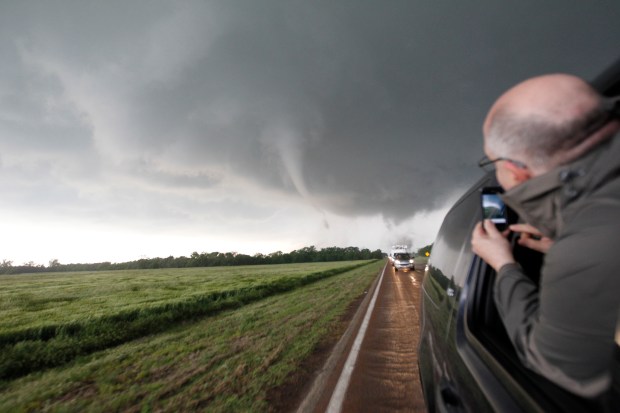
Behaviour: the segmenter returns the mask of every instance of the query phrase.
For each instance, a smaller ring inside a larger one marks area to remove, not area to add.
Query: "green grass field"
[[[0,277],[0,338],[2,354],[0,358],[0,411],[172,411],[187,410],[226,411],[270,411],[268,393],[285,382],[287,377],[334,327],[349,304],[363,293],[385,263],[378,261],[280,265],[253,267],[207,268],[12,276]]]
[[[418,264],[427,264],[429,259],[428,257],[422,256],[419,256],[415,257],[415,263]]]

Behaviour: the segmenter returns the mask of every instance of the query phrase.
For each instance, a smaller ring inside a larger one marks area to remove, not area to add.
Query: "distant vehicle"
[[[620,331],[616,332],[613,393],[608,400],[591,400],[582,398],[564,390],[550,381],[524,367],[518,358],[503,326],[493,299],[494,270],[472,253],[470,241],[474,225],[481,219],[480,192],[481,188],[498,185],[492,171],[474,185],[451,209],[446,216],[433,246],[433,252],[426,269],[422,286],[421,329],[418,359],[421,382],[428,412],[620,412]],[[607,96],[620,95],[620,59],[615,64],[593,81],[593,86]],[[533,279],[539,280],[543,254],[515,245],[514,256]]]
[[[393,266],[394,264],[394,259],[396,254],[408,254],[408,246],[406,245],[393,245],[390,250],[389,259]]]
[[[396,273],[400,269],[414,270],[414,258],[409,255],[411,254],[405,253],[397,253],[394,258],[393,263]]]

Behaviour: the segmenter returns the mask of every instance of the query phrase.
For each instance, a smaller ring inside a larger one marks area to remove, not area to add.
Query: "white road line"
[[[369,322],[370,317],[373,311],[387,264],[387,262],[383,269],[378,283],[368,307],[364,318],[343,369],[341,375],[335,388],[326,411],[328,413],[341,413],[344,398],[350,382],[351,376],[355,366],[362,342],[364,338]]]

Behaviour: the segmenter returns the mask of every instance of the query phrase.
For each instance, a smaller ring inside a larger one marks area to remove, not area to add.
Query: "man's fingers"
[[[501,235],[501,234],[492,221],[488,219],[484,220],[484,228],[488,234],[492,237],[494,236]]]
[[[509,227],[511,231],[521,233],[528,234],[532,234],[537,236],[541,236],[542,235],[538,229],[529,224],[514,224]]]
[[[478,222],[475,226],[474,229],[473,234],[479,236],[484,235],[486,232],[482,222]]]
[[[536,249],[534,248],[533,247],[540,242],[533,239],[526,235],[522,234],[517,241],[519,245],[524,246],[531,249]]]
[[[517,242],[520,245],[546,254],[553,244],[553,241],[549,238],[544,237],[540,238],[536,236],[531,236],[530,234],[522,233]]]
[[[540,240],[528,237],[520,237],[518,241],[519,245],[523,246],[530,249],[544,253],[549,249],[547,243],[545,243]]]

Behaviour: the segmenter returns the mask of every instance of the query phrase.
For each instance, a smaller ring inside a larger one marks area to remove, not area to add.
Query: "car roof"
[[[590,82],[593,87],[605,96],[615,96],[620,95],[620,58],[619,58],[599,75]]]

